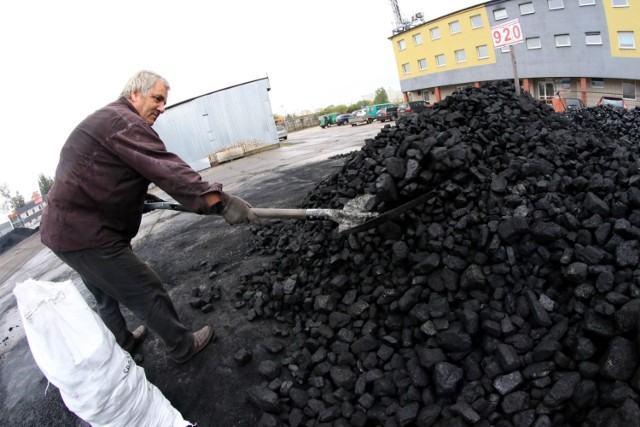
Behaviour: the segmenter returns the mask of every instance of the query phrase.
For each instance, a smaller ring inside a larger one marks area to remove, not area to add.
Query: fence
[[[313,115],[307,115],[309,116],[293,117],[287,117],[285,121],[284,125],[288,131],[294,131],[316,126],[320,125],[317,117]]]

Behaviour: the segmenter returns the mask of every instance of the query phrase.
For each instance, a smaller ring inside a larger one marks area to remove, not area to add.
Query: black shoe
[[[186,362],[206,347],[214,336],[214,332],[211,326],[207,325],[199,330],[192,334],[194,343],[192,348],[190,350],[185,356],[178,358],[174,358],[174,362],[181,364]]]

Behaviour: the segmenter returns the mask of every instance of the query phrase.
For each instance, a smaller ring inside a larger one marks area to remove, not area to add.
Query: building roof
[[[166,108],[167,111],[172,108],[189,102],[195,99],[203,97],[211,94],[228,90],[233,88],[252,83],[262,80],[268,80],[268,76],[263,78],[255,79],[253,80],[237,84],[223,88],[210,92],[193,97],[172,105]],[[266,91],[270,91],[270,86],[268,86]]]

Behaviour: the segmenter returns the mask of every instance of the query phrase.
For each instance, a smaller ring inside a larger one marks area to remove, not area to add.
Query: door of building
[[[551,104],[553,99],[555,95],[555,84],[552,82],[538,82],[538,100]]]

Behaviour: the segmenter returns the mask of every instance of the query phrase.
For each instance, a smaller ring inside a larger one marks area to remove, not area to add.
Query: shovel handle
[[[191,212],[181,205],[181,204],[169,202],[148,202],[144,204],[145,211],[154,210],[170,210],[184,212]]]
[[[270,219],[328,219],[328,216],[323,209],[290,209],[268,208],[251,208],[252,212],[259,218]],[[189,212],[188,210],[178,203],[165,202],[156,202],[152,203],[146,203],[145,208],[149,210],[153,210],[157,209],[178,211],[185,212]]]
[[[251,208],[251,210],[258,218],[273,219],[308,219],[308,209],[289,209],[267,208]]]

